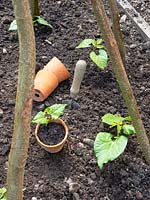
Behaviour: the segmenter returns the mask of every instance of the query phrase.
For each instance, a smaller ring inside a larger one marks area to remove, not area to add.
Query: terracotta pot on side
[[[34,81],[34,85],[33,100],[40,102],[44,101],[55,89],[61,81],[63,81],[69,78],[70,76],[70,74],[66,68],[60,60],[55,57],[53,58],[52,58],[46,66],[36,74]]]
[[[64,121],[62,119],[58,118],[57,120],[50,121],[50,123],[53,122],[59,123],[60,124],[64,127],[65,131],[65,136],[63,140],[59,143],[55,145],[47,145],[40,141],[39,136],[38,138],[38,133],[40,126],[40,124],[37,125],[35,131],[35,136],[37,141],[39,145],[47,151],[51,153],[56,153],[60,151],[61,151],[61,150],[66,142],[68,135],[68,128]]]
[[[47,73],[47,71],[45,70],[40,70],[36,75],[34,82],[34,90],[33,99],[38,102],[44,101],[49,95],[49,94],[53,92],[58,85],[58,80],[56,76],[52,73]]]
[[[51,72],[55,74],[55,75],[58,79],[59,83],[69,78],[70,76],[70,74],[64,65],[58,58],[54,57],[53,57],[44,68],[45,69],[49,72]]]

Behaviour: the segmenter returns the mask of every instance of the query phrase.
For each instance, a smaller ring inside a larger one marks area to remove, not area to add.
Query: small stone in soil
[[[93,140],[88,138],[84,138],[83,141],[83,143],[89,145],[91,147],[95,146],[94,145],[94,141]]]
[[[36,197],[32,197],[32,199],[30,200],[37,200],[37,198]]]
[[[75,110],[80,108],[80,104],[73,100],[72,99],[71,109],[75,109]]]
[[[3,48],[3,54],[7,54],[7,52],[6,48]]]
[[[4,116],[3,115],[3,111],[0,107],[0,117]]]
[[[74,193],[78,192],[79,188],[80,190],[80,186],[77,182],[73,182],[69,184],[69,192],[73,194]]]
[[[52,122],[47,125],[41,125],[40,129],[39,130],[38,136],[41,142],[45,143],[43,144],[51,145],[55,145],[62,141],[65,136],[65,131],[64,127],[60,124],[55,122]]]
[[[0,76],[1,78],[4,74],[4,71],[2,70],[0,70]]]

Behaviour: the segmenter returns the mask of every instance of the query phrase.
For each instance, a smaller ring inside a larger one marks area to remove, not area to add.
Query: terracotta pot
[[[39,145],[47,151],[51,153],[56,153],[60,151],[61,151],[61,150],[63,147],[67,139],[68,135],[68,128],[64,121],[63,120],[59,118],[59,119],[51,121],[50,120],[50,124],[51,122],[55,122],[60,124],[64,127],[65,131],[65,136],[63,140],[59,143],[55,145],[49,145],[45,144],[42,142],[40,140],[38,136],[38,132],[40,127],[40,124],[37,125],[35,131],[35,136],[37,141]]]
[[[33,99],[36,101],[40,102],[45,100],[49,95],[50,94],[53,92],[58,85],[58,80],[56,76],[52,73],[47,73],[47,71],[45,70],[40,70],[36,75],[34,82],[34,90]]]
[[[70,74],[64,65],[58,58],[54,57],[53,57],[44,68],[45,69],[49,72],[51,72],[55,74],[55,75],[58,79],[59,83],[69,78],[70,76]]]

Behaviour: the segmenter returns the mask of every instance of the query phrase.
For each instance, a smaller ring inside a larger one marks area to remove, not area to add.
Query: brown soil
[[[53,122],[52,122],[47,125],[41,125],[39,131],[38,136],[41,142],[48,145],[55,145],[62,141],[65,136],[65,131],[64,127],[60,124]]]
[[[90,0],[70,0],[58,1],[52,0],[40,0],[41,14],[53,27],[52,32],[44,28],[40,28],[35,31],[36,38],[37,58],[37,70],[43,67],[53,56],[57,56],[65,65],[71,74],[71,78],[60,84],[54,92],[42,103],[33,103],[33,116],[46,107],[56,103],[60,103],[70,99],[69,92],[71,86],[75,64],[80,59],[85,59],[88,63],[88,67],[78,97],[77,102],[80,106],[76,106],[71,109],[67,108],[62,118],[69,125],[69,139],[68,143],[60,153],[54,154],[50,154],[46,152],[37,144],[34,134],[35,125],[32,124],[32,129],[30,141],[29,154],[25,170],[24,197],[25,200],[71,200],[76,198],[72,193],[70,189],[69,181],[75,182],[77,187],[76,193],[78,194],[81,200],[137,200],[141,199],[146,200],[150,200],[150,167],[146,164],[137,141],[136,136],[131,136],[125,152],[119,158],[105,166],[103,170],[99,170],[94,156],[92,147],[84,143],[85,138],[94,140],[97,132],[104,130],[100,119],[107,112],[114,113],[118,112],[123,116],[128,116],[127,109],[124,103],[117,83],[111,68],[111,62],[105,70],[100,70],[88,59],[88,50],[74,49],[81,40],[86,38],[101,37],[91,8]],[[0,116],[0,187],[4,186],[6,182],[6,163],[8,159],[12,135],[15,100],[17,82],[18,66],[18,37],[16,32],[8,32],[10,22],[14,19],[11,1],[1,0],[0,9],[0,78],[1,82],[0,87],[0,107],[3,112]],[[126,45],[126,63],[125,67],[137,100],[147,133],[150,129],[149,117],[150,119],[150,109],[149,105],[150,99],[150,44],[144,40],[134,27],[128,18],[122,25],[122,30]],[[138,10],[149,23],[149,2],[140,0],[135,1],[130,0]],[[121,17],[124,13],[120,10]]]

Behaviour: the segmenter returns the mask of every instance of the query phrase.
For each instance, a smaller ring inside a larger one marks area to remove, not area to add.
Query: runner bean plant
[[[113,134],[109,132],[99,132],[96,137],[94,144],[94,152],[97,159],[97,162],[100,169],[102,169],[104,164],[105,164],[116,159],[121,153],[123,153],[126,147],[128,140],[128,136],[132,134],[135,134],[135,130],[131,122],[132,121],[130,116],[124,118],[117,114],[106,113],[102,118],[102,122],[108,125],[110,130],[115,127],[116,131],[116,135]]]
[[[101,69],[104,69],[107,65],[108,60],[108,56],[103,44],[102,45],[103,41],[102,39],[85,39],[75,48],[88,48],[92,49],[92,50],[89,55],[91,60]]]

